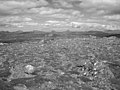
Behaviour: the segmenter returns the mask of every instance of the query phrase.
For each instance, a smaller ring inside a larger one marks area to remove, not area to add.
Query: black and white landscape
[[[120,0],[0,0],[0,90],[120,90],[120,8]]]

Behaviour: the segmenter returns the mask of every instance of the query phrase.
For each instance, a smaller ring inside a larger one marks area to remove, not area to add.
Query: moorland
[[[69,31],[70,30],[63,32],[58,32],[54,31],[50,32],[37,31],[25,32],[15,32],[1,31],[0,34],[0,90],[120,90],[120,38],[120,34],[119,30],[115,32],[113,31],[108,31],[110,30],[104,32],[100,31],[93,31],[81,32]],[[26,65],[30,65],[34,67],[34,68],[33,72],[29,73],[27,73],[25,69]]]

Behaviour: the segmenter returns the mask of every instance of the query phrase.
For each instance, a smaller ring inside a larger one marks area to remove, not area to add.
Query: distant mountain
[[[0,33],[0,42],[3,43],[9,43],[20,42],[29,41],[34,40],[32,41],[36,40],[40,40],[39,41],[46,38],[46,39],[50,39],[51,41],[51,39],[62,38],[67,38],[65,37],[70,38],[78,37],[81,38],[79,37],[83,38],[81,37],[85,38],[83,37],[95,36],[101,38],[106,37],[110,37],[114,36],[115,37],[120,38],[120,33],[114,34],[116,33],[110,33],[99,31],[88,31],[84,32],[76,31],[70,31],[58,32],[54,31],[50,32],[36,31],[22,32],[23,31],[13,32],[3,31],[1,32]]]

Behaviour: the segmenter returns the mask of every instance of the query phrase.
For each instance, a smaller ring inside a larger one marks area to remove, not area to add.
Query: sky
[[[28,9],[28,12],[31,8],[42,7],[46,6],[50,7],[48,6],[53,6],[54,8],[58,8],[58,7],[60,8],[69,9],[73,8],[71,9],[76,9],[85,14],[90,14],[94,15],[95,14],[99,15],[108,14],[120,14],[120,0],[0,0],[0,15],[2,16],[7,15],[11,15],[18,14],[22,13],[26,11],[26,14]]]
[[[8,18],[8,17],[12,17],[21,16],[27,15],[33,17],[33,18],[37,16],[38,18],[41,17],[45,16],[52,17],[65,18],[78,17],[76,18],[87,17],[89,19],[91,17],[104,17],[105,19],[109,19],[120,20],[120,0],[0,0],[0,23],[3,23],[4,19],[3,18],[9,19]],[[11,20],[10,18],[9,20]]]

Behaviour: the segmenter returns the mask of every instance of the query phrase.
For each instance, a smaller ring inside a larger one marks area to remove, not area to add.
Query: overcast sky
[[[120,14],[120,0],[0,0],[0,14],[1,16],[10,15],[18,14],[27,12],[28,11],[32,8],[41,7],[47,6],[50,7],[50,6],[56,8],[56,7],[68,9],[76,9],[83,13],[88,14],[92,14],[96,15],[95,14],[99,15],[110,14]]]

